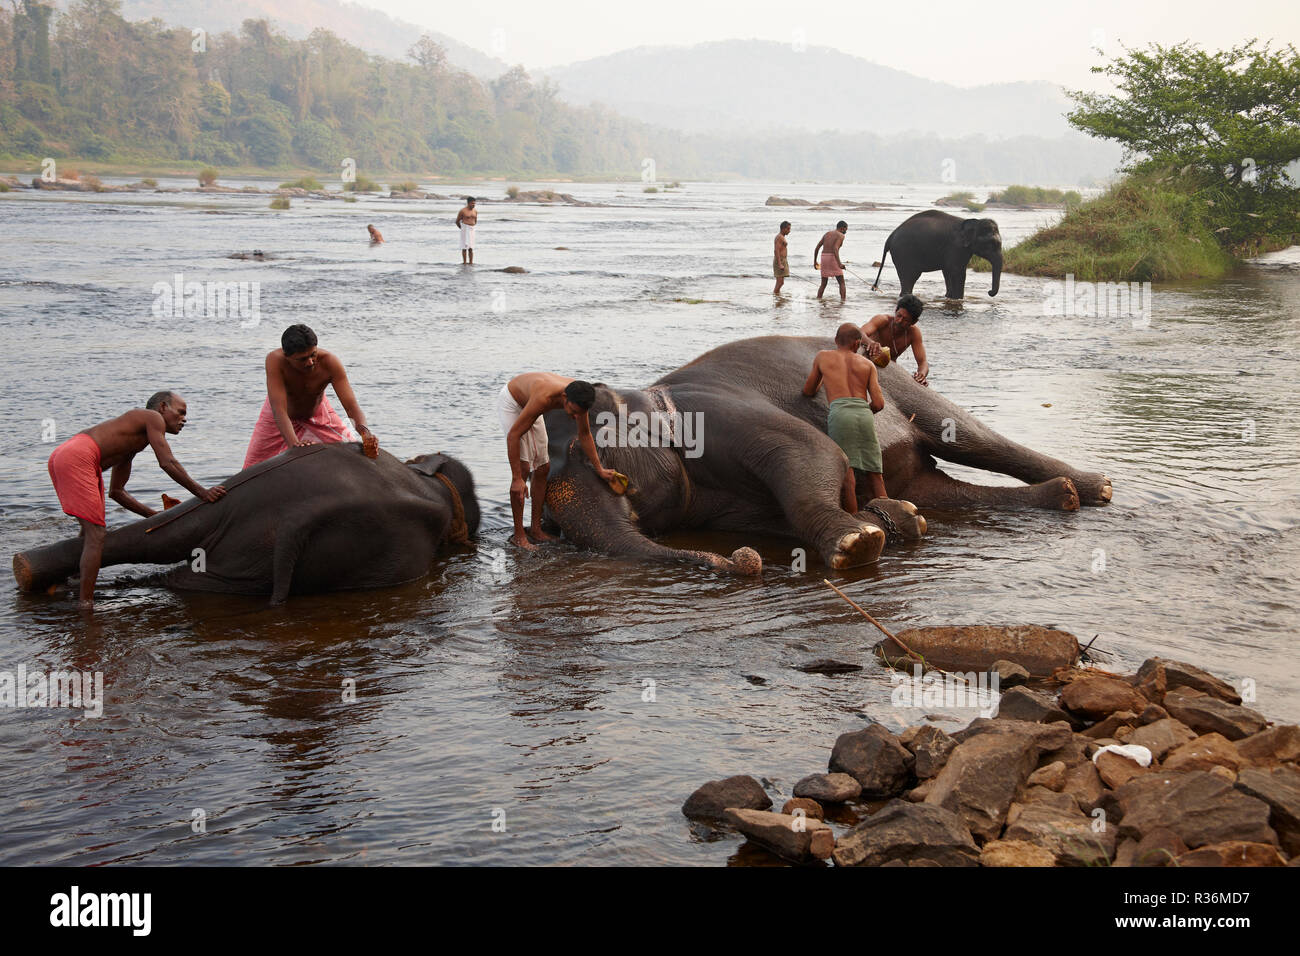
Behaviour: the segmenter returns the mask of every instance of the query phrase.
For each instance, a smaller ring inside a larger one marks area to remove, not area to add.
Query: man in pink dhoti
[[[846,293],[843,263],[839,253],[848,231],[848,224],[842,220],[836,224],[836,229],[827,231],[814,249],[814,264],[819,266],[821,281],[816,298],[821,299],[830,277],[837,279],[841,301],[845,301]]]
[[[334,355],[318,347],[316,334],[307,325],[299,324],[287,328],[282,336],[282,347],[269,353],[265,359],[267,394],[246,453],[244,468],[273,457],[289,448],[319,443],[364,441],[368,454],[377,448],[377,440],[368,428],[341,361]],[[325,393],[327,386],[332,387],[361,438],[339,417]]]

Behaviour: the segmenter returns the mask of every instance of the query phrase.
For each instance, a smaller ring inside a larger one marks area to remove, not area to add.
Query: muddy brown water
[[[734,836],[690,827],[678,808],[700,782],[739,772],[763,778],[778,804],[800,776],[823,769],[835,736],[873,718],[897,729],[921,713],[892,705],[890,677],[868,656],[873,631],[822,585],[819,561],[792,569],[792,542],[735,535],[683,535],[674,540],[721,550],[756,545],[767,563],[762,580],[736,580],[689,567],[643,565],[554,547],[528,557],[506,549],[508,471],[492,399],[509,374],[541,367],[626,387],[643,386],[715,345],[753,334],[829,334],[841,320],[863,321],[892,303],[850,275],[849,303],[811,301],[811,246],[842,215],[851,225],[843,257],[865,279],[890,227],[952,187],[697,185],[651,198],[632,185],[559,186],[605,206],[584,208],[483,204],[478,267],[459,266],[453,202],[295,202],[287,214],[268,211],[265,196],[8,194],[0,199],[0,327],[4,348],[0,531],[8,555],[71,533],[45,474],[51,443],[172,386],[188,397],[191,423],[173,445],[189,471],[209,482],[237,472],[263,393],[261,359],[288,323],[307,321],[342,359],[383,446],[401,456],[446,450],[474,471],[485,516],[478,550],[451,553],[427,579],[390,590],[299,598],[275,609],[258,600],[166,592],[129,567],[106,571],[96,619],[86,624],[65,595],[30,597],[0,583],[0,669],[102,671],[108,697],[100,719],[62,708],[0,708],[6,786],[0,800],[0,857],[8,863],[766,863]],[[1039,622],[1093,638],[1113,669],[1132,668],[1151,653],[1187,659],[1254,688],[1257,707],[1274,718],[1300,720],[1300,667],[1294,650],[1300,545],[1299,417],[1294,400],[1300,327],[1300,259],[1293,250],[1223,281],[1158,285],[1149,319],[1046,316],[1044,282],[1007,275],[996,301],[985,295],[987,276],[971,275],[963,308],[930,309],[922,320],[937,389],[1018,441],[1113,478],[1114,504],[1077,513],[931,513],[925,541],[888,550],[877,566],[836,579],[878,617],[899,627],[938,623]],[[188,281],[260,281],[260,322],[153,315],[154,287],[180,274]],[[771,298],[770,238],[783,217],[793,221],[791,296]],[[765,208],[771,194],[899,203],[871,213]],[[130,486],[145,501],[176,490],[145,453]],[[1008,243],[1050,218],[1049,212],[999,214]],[[818,657],[863,664],[863,671],[827,677],[795,669]],[[261,263],[225,257],[255,248],[281,257]],[[373,221],[389,243],[370,248],[364,226]],[[936,273],[917,288],[927,298],[943,291]],[[504,183],[464,187],[490,197]],[[950,729],[975,715],[954,709]],[[129,517],[110,505],[110,525]]]

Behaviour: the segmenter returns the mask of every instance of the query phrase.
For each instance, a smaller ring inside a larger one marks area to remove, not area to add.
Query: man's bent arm
[[[589,426],[588,415],[584,412],[576,421],[581,445],[598,474],[604,477],[608,469],[602,464]]]
[[[156,512],[136,499],[125,490],[131,471],[131,458],[113,467],[111,475],[109,497],[121,506],[132,512],[145,517],[152,517]]]
[[[364,436],[369,431],[364,414],[360,408],[343,366],[336,356],[330,356],[331,383],[336,395],[343,406],[346,414],[354,423],[358,432]]]
[[[802,394],[807,397],[814,397],[820,387],[822,375],[816,360],[814,360],[813,367],[803,387]]]
[[[266,362],[266,376],[268,400],[276,425],[289,448],[295,447],[300,443],[287,410],[288,398],[282,374],[274,362],[273,356],[268,355]]]
[[[930,369],[927,354],[922,339],[920,329],[913,328],[912,352],[917,362],[917,372],[915,377],[918,382],[924,384],[928,378]]]
[[[873,413],[877,413],[884,409],[885,403],[883,392],[880,386],[878,373],[874,364],[869,363],[868,391],[870,398],[870,406]]]
[[[196,497],[203,498],[207,490],[192,479],[176,459],[166,440],[161,415],[154,414],[158,422],[150,421],[147,426],[147,433],[150,445],[154,452],[160,466],[166,474]]]

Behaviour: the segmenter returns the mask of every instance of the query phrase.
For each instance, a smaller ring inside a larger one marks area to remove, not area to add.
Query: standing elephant
[[[603,463],[630,477],[628,493],[619,497],[600,480],[582,452],[572,453],[577,428],[563,413],[547,414],[552,474],[546,497],[547,514],[570,541],[595,551],[660,560],[682,560],[739,573],[756,573],[762,566],[756,552],[743,547],[730,556],[672,549],[650,539],[677,529],[707,529],[793,537],[817,550],[828,567],[839,569],[875,562],[886,543],[886,532],[913,540],[926,533],[926,522],[917,507],[959,508],[1036,507],[1070,511],[1111,500],[1111,484],[1103,474],[1084,472],[1002,437],[892,363],[879,373],[887,404],[875,419],[889,498],[876,499],[856,515],[842,511],[840,493],[848,459],[826,433],[828,407],[823,394],[807,399],[801,390],[815,353],[830,343],[820,338],[769,336],[742,340],[715,349],[641,390],[617,391],[601,384],[589,415]],[[936,466],[935,457],[1009,475],[1030,484],[1014,487],[975,486],[949,477]]]
[[[299,446],[244,470],[223,483],[228,495],[211,505],[196,499],[110,532],[105,539],[102,565],[187,563],[168,572],[163,581],[172,587],[229,593],[269,594],[273,603],[281,603],[290,594],[392,586],[426,575],[444,541],[464,543],[477,531],[480,514],[470,473],[458,460],[442,455],[423,455],[404,464],[384,450],[373,461],[362,454],[358,443]],[[82,540],[74,538],[14,555],[13,568],[20,590],[40,591],[67,578],[78,569]]]
[[[1002,242],[997,223],[992,219],[965,219],[937,210],[927,210],[912,216],[897,227],[886,240],[881,257],[880,269],[872,288],[877,290],[886,255],[892,255],[902,294],[912,293],[914,285],[923,272],[942,270],[945,281],[947,299],[960,299],[964,297],[967,264],[973,255],[978,255],[989,261],[992,267],[992,285],[989,296],[998,294],[1003,263]]]

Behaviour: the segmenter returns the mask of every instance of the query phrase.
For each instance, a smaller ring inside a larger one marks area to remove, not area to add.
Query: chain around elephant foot
[[[858,514],[870,520],[877,519],[880,525],[886,533],[888,542],[895,543],[912,540],[918,540],[927,532],[927,521],[910,501],[887,498],[876,498],[863,507]]]

